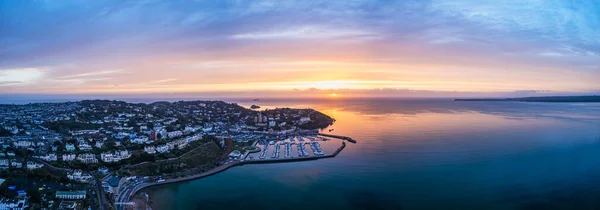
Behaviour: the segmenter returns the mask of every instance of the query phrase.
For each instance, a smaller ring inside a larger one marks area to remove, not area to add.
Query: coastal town
[[[132,198],[140,190],[149,186],[198,178],[220,172],[230,167],[253,162],[298,160],[333,157],[345,146],[344,140],[353,141],[350,137],[341,137],[318,133],[335,122],[333,118],[312,109],[299,109],[283,108],[260,110],[249,109],[234,103],[219,101],[190,101],[143,103],[129,103],[121,101],[97,100],[87,100],[75,102],[55,103],[39,103],[19,105],[0,105],[0,209],[127,209],[136,208]],[[339,138],[341,143],[327,152],[320,144],[327,142],[332,138]]]

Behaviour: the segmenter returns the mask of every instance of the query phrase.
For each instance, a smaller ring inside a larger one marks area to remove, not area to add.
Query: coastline
[[[191,176],[178,178],[164,181],[159,183],[156,182],[144,184],[136,187],[127,195],[119,202],[130,202],[133,197],[139,192],[144,189],[155,186],[187,181],[198,179],[214,175],[218,173],[223,172],[230,168],[237,166],[240,166],[248,164],[261,164],[274,163],[289,162],[308,161],[336,157],[346,146],[346,142],[342,140],[342,145],[333,153],[329,155],[308,157],[304,157],[289,159],[281,159],[259,160],[247,160],[235,161],[231,163],[220,166],[210,171],[203,173]],[[123,198],[121,195],[119,199]]]

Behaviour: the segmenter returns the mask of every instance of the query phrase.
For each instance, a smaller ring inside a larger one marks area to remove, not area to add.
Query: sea
[[[247,100],[232,100],[244,106],[259,105],[263,109],[280,107],[313,108],[333,117],[337,122],[322,132],[349,136],[359,142],[349,145],[336,157],[312,161],[248,165],[239,166],[206,178],[150,188],[143,191],[149,194],[153,209],[306,209],[504,209],[600,209],[600,103],[536,103],[514,102],[459,102],[449,99],[337,99],[289,100],[264,99],[259,101]]]
[[[222,209],[302,209],[306,210],[327,209],[561,209],[600,209],[600,103],[471,102],[448,99],[390,99],[374,98],[368,99],[332,98],[328,99],[231,99],[227,100],[248,107],[255,104],[266,110],[278,107],[313,108],[335,118],[336,122],[321,132],[353,137],[358,143],[348,144],[337,157],[310,161],[245,165],[231,168],[221,173],[200,179],[148,188],[142,191],[149,194],[152,210]]]

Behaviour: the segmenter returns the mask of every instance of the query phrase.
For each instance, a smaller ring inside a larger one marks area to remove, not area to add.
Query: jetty
[[[323,136],[334,138],[340,139],[348,141],[352,143],[357,143],[357,141],[349,137],[345,136],[334,135],[332,134],[318,133],[318,135]]]

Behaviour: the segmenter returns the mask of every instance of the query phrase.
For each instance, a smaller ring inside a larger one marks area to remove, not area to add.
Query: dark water
[[[337,119],[333,133],[351,136],[360,142],[348,146],[337,158],[306,162],[250,165],[233,168],[223,173],[202,179],[148,189],[156,209],[273,209],[510,209],[547,209],[551,208],[600,209],[600,104],[568,104],[501,102],[456,102],[449,100],[336,100],[292,101],[261,101],[256,103],[264,107],[313,107]],[[246,106],[252,101],[239,101]]]
[[[337,119],[332,133],[346,135],[358,140],[358,144],[350,144],[336,158],[305,162],[251,165],[240,166],[207,178],[146,189],[154,203],[154,209],[416,209],[600,209],[600,104],[521,103],[517,102],[455,102],[451,100],[333,99],[329,100],[262,100],[258,102],[238,100],[241,105],[258,104],[264,108],[281,107],[315,108]]]

